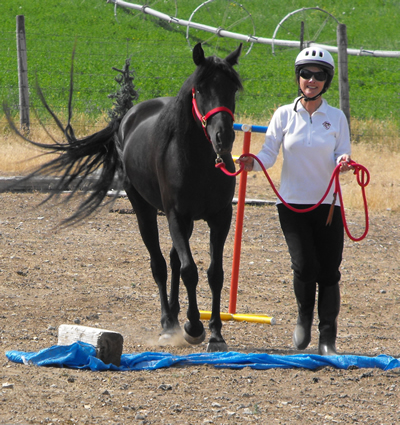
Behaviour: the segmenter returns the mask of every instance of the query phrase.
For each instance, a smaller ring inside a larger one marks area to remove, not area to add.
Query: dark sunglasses
[[[314,76],[315,80],[320,81],[326,81],[327,77],[327,73],[323,71],[315,72],[311,71],[307,69],[304,68],[300,70],[300,76],[305,79],[307,80],[311,79],[312,76]]]

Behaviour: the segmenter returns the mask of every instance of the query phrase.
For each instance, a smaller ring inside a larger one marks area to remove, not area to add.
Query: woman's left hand
[[[346,172],[350,170],[354,170],[354,167],[349,164],[349,163],[351,160],[351,156],[346,154],[342,156],[340,162],[341,167],[340,168],[340,172]]]

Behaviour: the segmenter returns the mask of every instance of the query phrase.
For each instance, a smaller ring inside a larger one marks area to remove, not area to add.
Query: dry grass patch
[[[371,181],[366,190],[369,209],[373,211],[400,211],[400,139],[394,124],[371,121],[364,122],[352,121],[352,134],[357,134],[357,141],[353,142],[353,151],[352,156],[355,161],[367,167],[371,176]],[[0,147],[2,154],[0,158],[0,174],[4,176],[19,175],[25,175],[51,158],[48,154],[44,155],[42,150],[22,140],[10,131],[3,119],[0,123]],[[346,209],[363,209],[363,204],[360,189],[353,174],[341,175],[341,181]],[[102,128],[106,125],[106,116],[101,117],[95,121],[88,121],[85,116],[74,117],[74,128],[79,138]],[[32,123],[29,138],[40,143],[52,143],[49,134],[37,123]],[[264,141],[264,134],[252,133],[250,153],[257,154]],[[268,171],[275,184],[279,187],[280,172],[282,160],[281,154],[275,165]],[[242,154],[243,132],[237,132],[233,154],[238,155]],[[61,140],[62,136],[57,128],[53,125],[48,125],[48,130],[57,140]],[[244,124],[249,122],[259,125],[265,125],[265,123],[251,118],[241,119]],[[257,176],[257,184],[263,187],[268,185],[267,180]],[[360,135],[372,134],[378,134],[375,138],[368,137],[364,142]],[[385,130],[388,136],[381,136]]]
[[[4,176],[25,175],[53,158],[54,156],[45,152],[44,149],[37,147],[22,139],[17,135],[11,131],[4,117],[0,121],[0,147],[1,151],[0,164],[0,174]],[[44,128],[40,124],[37,119],[32,120],[29,133],[24,135],[29,139],[39,143],[52,144],[52,138],[58,141],[63,141],[63,134],[53,121],[44,123]],[[106,114],[95,120],[88,120],[86,116],[82,114],[73,117],[73,127],[77,137],[82,137],[104,128],[107,125]],[[64,117],[59,117],[61,122],[65,125],[68,120]],[[16,118],[15,123],[18,128],[18,122]]]

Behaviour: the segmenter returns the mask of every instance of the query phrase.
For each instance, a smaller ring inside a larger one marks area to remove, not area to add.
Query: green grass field
[[[74,85],[74,111],[95,117],[111,107],[112,101],[106,96],[116,90],[114,66],[121,68],[129,56],[136,75],[134,83],[140,94],[139,101],[153,97],[176,94],[184,80],[194,69],[184,27],[148,16],[140,12],[118,8],[114,17],[114,5],[102,0],[4,0],[0,2],[0,90],[2,97],[15,107],[18,103],[18,85],[15,36],[16,15],[24,15],[27,36],[28,68],[32,105],[40,107],[34,88],[36,77],[50,104],[58,110],[66,107],[67,103],[72,50],[76,42]],[[293,76],[293,63],[299,49],[275,46],[275,56],[270,45],[254,44],[251,52],[242,58],[238,69],[243,79],[245,91],[238,96],[237,114],[265,122],[277,106],[291,101],[296,95],[296,87]],[[400,58],[384,58],[349,56],[350,101],[352,118],[360,120],[370,119],[399,123],[398,112],[400,108]],[[348,47],[373,50],[400,50],[400,1],[366,0],[351,1],[320,1],[319,6],[347,26]],[[215,0],[207,9],[203,7],[193,16],[194,21],[249,34],[255,29],[255,36],[271,38],[279,22],[289,13],[303,7],[315,7],[312,1],[246,0],[241,2],[246,11],[237,3],[224,0]],[[298,40],[300,36],[300,20],[305,21],[305,39],[336,45],[336,21],[327,14],[310,10],[289,17],[278,31],[276,38]],[[148,2],[152,8],[171,15],[177,11],[178,18],[187,20],[201,2],[196,0],[161,0]],[[237,45],[237,41],[214,37],[205,46],[206,53],[224,56]],[[339,106],[337,77],[325,97],[333,106]],[[210,33],[191,30],[188,35],[191,44],[209,39]]]

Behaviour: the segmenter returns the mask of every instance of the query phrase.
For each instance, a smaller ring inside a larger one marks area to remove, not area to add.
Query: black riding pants
[[[336,205],[331,225],[326,225],[326,221],[329,213],[330,205],[326,204],[322,204],[311,212],[303,213],[294,212],[282,204],[277,205],[281,227],[284,234],[291,258],[292,266],[294,277],[305,283],[317,283],[322,286],[331,286],[339,282],[341,275],[339,269],[342,258],[344,239],[344,231],[340,208]],[[306,209],[312,205],[292,205],[298,209]]]

